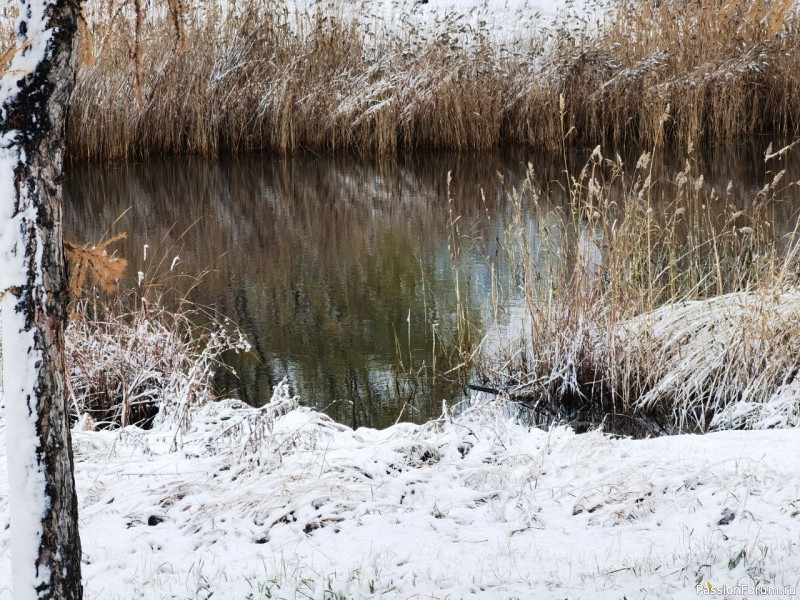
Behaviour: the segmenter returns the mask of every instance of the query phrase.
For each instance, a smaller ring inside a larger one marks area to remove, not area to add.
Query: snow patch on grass
[[[530,430],[513,421],[504,402],[476,403],[457,417],[447,416],[424,425],[399,424],[386,430],[350,429],[298,404],[281,385],[270,404],[257,410],[229,400],[199,407],[177,451],[170,451],[175,432],[163,423],[146,432],[130,427],[115,431],[73,433],[84,551],[86,598],[180,598],[217,596],[228,598],[372,598],[423,595],[457,598],[557,597],[606,598],[687,595],[701,582],[795,584],[799,570],[800,458],[796,452],[800,430],[730,432],[640,440],[615,439],[600,433],[577,435],[568,429]],[[0,582],[8,580],[6,523],[0,522]],[[0,490],[6,490],[6,473],[0,470]],[[0,494],[0,508],[6,520],[5,496]],[[11,593],[0,584],[0,599]]]

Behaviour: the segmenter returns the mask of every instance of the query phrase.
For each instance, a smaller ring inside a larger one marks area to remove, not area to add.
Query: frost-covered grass
[[[510,419],[506,402],[475,403],[459,416],[448,415],[424,425],[400,424],[386,430],[349,429],[316,412],[300,408],[281,386],[270,404],[257,410],[229,401],[194,407],[192,423],[173,452],[174,426],[162,422],[149,432],[135,429],[73,433],[84,557],[83,571],[87,598],[355,598],[609,598],[693,597],[697,583],[797,585],[800,562],[798,487],[798,430],[731,432],[641,440],[615,439],[600,433],[576,435],[567,429],[531,430]],[[0,457],[0,598],[10,598],[7,524],[5,457]]]
[[[619,356],[629,363],[631,376],[645,379],[636,386],[643,392],[634,405],[644,412],[663,412],[679,430],[788,428],[800,426],[800,381],[797,377],[800,366],[800,288],[792,286],[784,289],[732,293],[707,300],[668,305],[622,324],[617,330]]]
[[[127,308],[120,298],[99,307],[85,302],[79,303],[67,325],[65,333],[69,388],[73,409],[82,427],[112,427],[130,424],[149,425],[160,411],[161,418],[183,419],[190,406],[208,402],[216,397],[213,379],[215,372],[225,367],[223,356],[226,351],[249,351],[249,345],[241,331],[227,320],[210,319],[206,313],[185,301],[179,302],[175,310],[168,310],[158,301],[140,300],[135,308]]]
[[[74,159],[123,157],[164,153],[216,154],[261,149],[287,154],[309,149],[315,152],[391,155],[423,148],[474,150],[514,143],[559,150],[566,136],[569,144],[652,147],[671,139],[683,145],[762,132],[792,132],[800,117],[797,89],[800,66],[796,37],[798,13],[795,0],[686,2],[645,0],[612,0],[605,2],[466,0],[305,1],[251,0],[233,3],[165,3],[158,8],[147,4],[139,22],[134,2],[99,1],[87,5],[87,26],[81,29],[81,60],[69,134],[69,153]],[[10,38],[10,20],[6,16],[0,38]],[[184,6],[177,19],[166,8]]]

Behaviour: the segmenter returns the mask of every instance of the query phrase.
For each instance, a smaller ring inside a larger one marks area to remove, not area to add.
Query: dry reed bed
[[[183,9],[176,19],[172,9],[138,16],[133,4],[104,1],[91,5],[81,39],[81,60],[69,134],[69,154],[75,159],[101,159],[187,152],[208,155],[265,149],[280,153],[317,152],[391,155],[420,148],[487,149],[506,143],[559,149],[566,136],[570,143],[655,146],[670,138],[680,142],[724,139],[757,132],[792,132],[797,125],[800,103],[797,6],[790,0],[741,0],[700,3],[618,0],[598,24],[575,20],[558,27],[546,27],[531,14],[527,39],[499,42],[486,25],[475,27],[467,17],[455,17],[421,32],[412,20],[386,24],[368,6],[317,2],[291,11],[276,0],[248,0],[236,5],[236,15],[212,5]]]
[[[521,190],[513,194],[519,216],[510,229],[506,248],[518,265],[517,279],[523,282],[525,324],[518,337],[484,366],[486,380],[569,421],[589,421],[609,415],[643,420],[645,428],[672,432],[732,428],[763,428],[800,425],[797,375],[800,371],[800,338],[797,224],[790,235],[777,234],[773,213],[795,182],[784,182],[786,171],[780,171],[745,206],[706,184],[691,160],[673,181],[656,182],[649,155],[644,155],[631,175],[620,162],[604,159],[597,149],[586,167],[572,178],[568,203],[554,207],[532,172]],[[526,206],[546,216],[533,231],[527,230],[521,213]]]

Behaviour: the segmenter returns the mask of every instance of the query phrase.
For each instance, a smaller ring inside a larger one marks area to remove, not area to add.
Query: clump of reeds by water
[[[227,368],[223,356],[229,352],[249,351],[249,344],[240,329],[227,319],[218,316],[192,303],[188,297],[197,280],[193,277],[188,285],[181,284],[173,261],[168,270],[163,258],[146,262],[153,269],[149,276],[139,272],[138,287],[132,290],[119,290],[119,280],[128,262],[107,251],[109,246],[126,236],[118,235],[96,245],[67,245],[70,276],[71,312],[65,330],[65,354],[72,413],[84,428],[111,428],[132,425],[149,428],[157,417],[182,426],[189,417],[189,408],[217,399],[214,376],[221,369]]]
[[[289,5],[273,0],[245,0],[223,8],[217,3],[134,9],[138,4],[101,0],[88,7],[81,33],[77,87],[72,102],[68,146],[72,159],[103,159],[178,153],[213,155],[263,149],[279,153],[316,152],[387,156],[423,148],[469,150],[516,143],[559,150],[563,143],[562,119],[568,123],[567,143],[622,147],[644,143],[648,148],[673,139],[684,145],[760,132],[788,132],[796,128],[800,111],[797,7],[789,0],[744,0],[689,3],[676,0],[613,0],[598,21],[572,19],[557,27],[527,15],[526,37],[498,41],[489,27],[455,16],[427,28],[418,19],[383,21],[369,3],[356,4],[339,1]],[[6,14],[1,39],[10,39],[11,21]],[[408,2],[403,10],[416,11],[420,6]]]
[[[226,351],[244,349],[247,343],[230,324],[197,325],[197,308],[189,305],[170,310],[158,303],[144,303],[135,308],[127,307],[118,299],[104,305],[99,314],[82,310],[74,311],[65,333],[70,392],[74,410],[80,419],[88,417],[93,426],[106,428],[133,425],[149,427],[159,413],[163,418],[174,418],[177,424],[187,417],[188,409],[215,399],[214,373],[225,367],[222,356]]]
[[[520,335],[486,366],[487,381],[568,421],[602,420],[603,416],[630,418],[655,432],[702,431],[715,428],[794,426],[800,424],[797,375],[800,371],[800,337],[797,230],[780,236],[773,212],[794,182],[784,181],[785,171],[774,172],[770,181],[746,204],[730,198],[730,189],[720,191],[707,185],[692,159],[676,176],[659,175],[650,154],[644,154],[630,172],[619,157],[607,159],[597,149],[581,172],[568,175],[568,201],[556,204],[531,170],[522,188],[513,192],[517,218],[509,229],[508,254],[516,264],[525,308]],[[522,216],[527,209],[538,216],[532,231]]]
[[[69,134],[69,154],[76,158],[108,158],[171,153],[220,154],[262,149],[291,154],[307,149],[317,152],[392,155],[403,149],[430,147],[463,149],[492,147],[498,143],[502,115],[496,95],[483,93],[479,87],[490,82],[495,70],[481,54],[492,54],[485,46],[454,46],[450,33],[417,39],[414,30],[369,30],[368,20],[340,13],[339,8],[320,3],[291,14],[283,3],[250,1],[230,12],[215,7],[187,11],[182,17],[185,43],[178,43],[174,28],[167,18],[146,17],[138,37],[122,10],[109,25],[99,17],[87,17],[97,30],[78,75]],[[131,49],[136,48],[136,61],[130,60]]]

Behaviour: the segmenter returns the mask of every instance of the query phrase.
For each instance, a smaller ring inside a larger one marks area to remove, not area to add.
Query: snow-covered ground
[[[471,598],[691,598],[699,586],[730,587],[730,598],[755,597],[755,589],[734,590],[733,586],[800,586],[800,430],[729,432],[634,441],[595,433],[576,435],[568,429],[530,430],[514,422],[503,402],[477,404],[456,417],[448,415],[425,425],[400,424],[386,430],[352,430],[306,408],[296,408],[283,389],[268,407],[257,411],[229,401],[204,406],[182,436],[166,423],[147,433],[134,428],[113,432],[73,432],[87,598]],[[6,456],[0,457],[0,598],[10,598]]]
[[[342,0],[328,4],[336,11],[347,16],[354,16],[362,22],[373,22],[376,28],[400,32],[411,29],[421,33],[438,33],[445,30],[454,35],[462,32],[453,24],[465,26],[474,31],[485,28],[495,40],[503,41],[512,38],[529,38],[537,33],[536,29],[549,26],[570,19],[582,19],[602,10],[608,0],[427,0]],[[316,0],[297,2],[298,12],[309,11],[322,4]]]
[[[415,38],[428,38],[446,33],[450,39],[474,40],[478,32],[495,44],[509,45],[515,42],[529,43],[533,39],[541,39],[552,33],[556,27],[565,26],[577,29],[591,28],[598,19],[605,15],[610,4],[609,0],[287,0],[283,17],[291,26],[307,25],[322,15],[359,23],[365,33],[379,37],[386,34]],[[241,6],[226,0],[219,0],[221,10],[240,10]],[[106,12],[103,1],[95,3],[100,8],[96,18],[103,19]],[[195,4],[201,11],[209,8],[206,0],[196,0]]]

